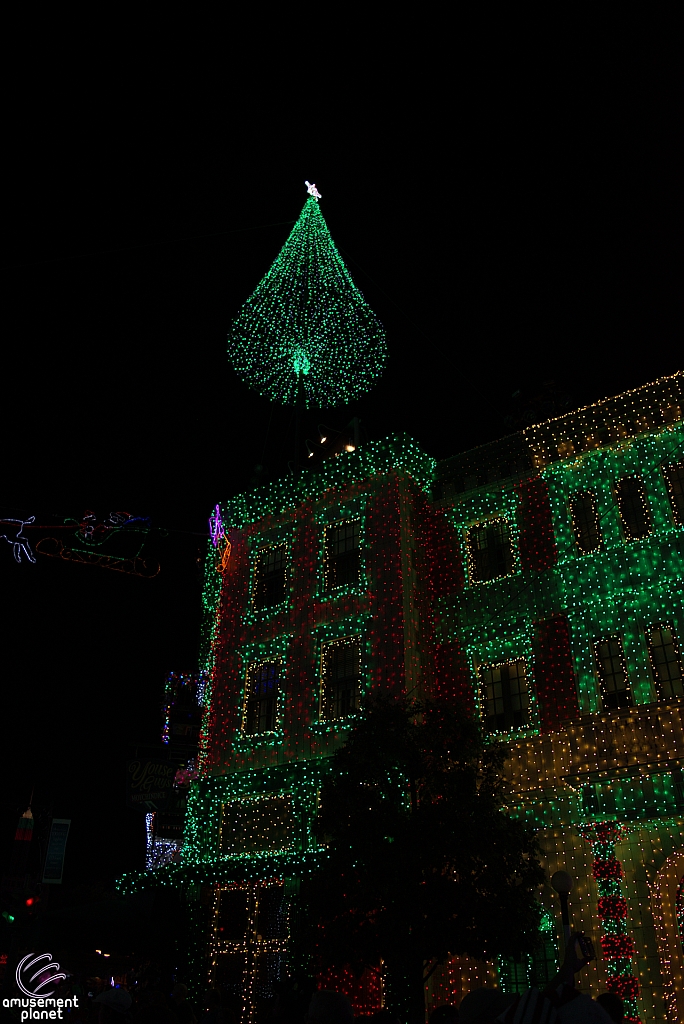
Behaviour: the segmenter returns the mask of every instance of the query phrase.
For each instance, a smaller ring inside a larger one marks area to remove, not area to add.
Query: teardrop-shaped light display
[[[310,408],[324,408],[347,403],[370,389],[384,367],[387,357],[385,330],[354,283],[332,240],[315,195],[311,194],[287,241],[271,268],[242,308],[229,333],[228,354],[240,378],[263,396],[284,404],[295,404],[298,397]]]

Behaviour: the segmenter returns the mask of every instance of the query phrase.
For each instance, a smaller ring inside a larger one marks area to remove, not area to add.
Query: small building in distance
[[[584,992],[618,991],[643,1021],[684,1020],[683,895],[684,882],[683,677],[684,476],[683,373],[629,391],[438,463],[405,436],[356,447],[351,442],[317,467],[222,502],[206,566],[202,676],[206,683],[197,780],[191,784],[181,861],[121,881],[124,892],[149,883],[183,886],[193,911],[192,952],[198,984],[220,986],[241,1004],[247,1021],[287,968],[288,904],[303,874],[315,867],[320,851],[311,829],[330,756],[348,734],[369,690],[464,701],[489,736],[506,740],[510,811],[537,829],[548,877],[562,867],[576,880],[570,899],[572,923],[594,937],[598,955],[581,980]],[[455,958],[435,972],[426,991],[426,1005],[457,1001],[471,988],[495,977],[505,989],[520,990],[553,974],[561,931],[557,895],[546,886],[542,958],[488,965]],[[363,979],[324,979],[327,985],[347,988],[359,1015],[380,1007],[383,978],[368,971]]]
[[[205,686],[205,676],[190,673],[170,672],[165,681],[162,707],[161,750],[168,764],[161,761],[154,765],[149,762],[141,766],[143,772],[166,767],[167,781],[171,782],[161,800],[145,800],[141,805],[146,812],[146,869],[153,871],[167,864],[180,862],[188,791],[193,780],[197,777],[196,760],[201,724]],[[138,761],[129,766],[139,771]],[[141,791],[141,798],[148,795]]]

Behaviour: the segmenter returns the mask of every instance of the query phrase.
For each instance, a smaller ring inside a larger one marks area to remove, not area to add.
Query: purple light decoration
[[[220,541],[225,539],[225,531],[220,512],[219,505],[217,504],[213,515],[209,517],[209,530],[214,548],[218,547]]]

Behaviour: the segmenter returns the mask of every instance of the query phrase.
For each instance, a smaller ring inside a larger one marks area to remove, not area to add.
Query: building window
[[[662,625],[650,629],[647,634],[647,639],[651,664],[655,680],[661,699],[667,699],[684,696],[682,661],[672,629],[668,626]]]
[[[243,722],[243,731],[249,735],[274,731],[276,727],[278,699],[280,690],[280,662],[276,661],[259,663],[249,668],[247,674],[245,712]]]
[[[328,591],[347,586],[358,586],[360,573],[360,554],[359,550],[360,520],[344,522],[329,526],[325,529],[324,544],[324,591]]]
[[[481,677],[485,701],[485,713],[487,728],[491,731],[507,732],[526,727],[529,723],[529,695],[525,660],[521,660],[492,666],[482,666]]]
[[[581,492],[574,495],[571,500],[570,507],[572,525],[578,549],[583,555],[595,550],[601,545],[601,537],[595,495],[589,492]]]
[[[211,949],[211,983],[236,1010],[235,1017],[246,1020],[259,1020],[263,1014],[264,1004],[272,1003],[288,973],[289,908],[290,899],[282,883],[263,882],[236,885],[218,890],[214,904]],[[230,1011],[226,1015],[229,1019],[235,1015]]]
[[[596,642],[595,647],[595,653],[596,663],[601,685],[603,708],[612,709],[631,706],[632,700],[626,665],[622,645],[621,638],[609,638]]]
[[[513,553],[508,520],[500,518],[470,527],[467,533],[467,548],[469,577],[474,582],[486,582],[510,574],[513,569]]]
[[[287,558],[285,544],[261,549],[258,553],[253,584],[253,603],[256,609],[262,609],[278,605],[285,600],[287,577]]]
[[[342,719],[355,711],[359,707],[361,658],[361,646],[359,638],[346,638],[342,640],[330,642],[324,646],[322,658],[322,694],[321,709],[322,717],[328,720]]]
[[[581,793],[582,813],[586,815],[592,815],[601,813],[599,794],[599,787],[595,784],[590,783],[582,787]]]
[[[247,854],[278,852],[290,848],[293,843],[294,820],[292,800],[290,794],[260,797],[249,800],[238,800],[223,806],[220,835],[220,849],[222,854],[233,856]]]
[[[249,889],[234,887],[220,890],[216,915],[216,937],[221,943],[234,944],[240,944],[244,943],[249,924]]]
[[[638,539],[647,535],[651,529],[651,515],[640,474],[625,477],[617,483],[616,492],[619,512],[624,533],[627,540]]]
[[[679,525],[684,525],[684,462],[667,464],[663,466],[663,472],[667,486],[675,523]]]

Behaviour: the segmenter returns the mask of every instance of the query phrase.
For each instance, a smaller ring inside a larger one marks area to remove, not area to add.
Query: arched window
[[[624,534],[627,540],[634,540],[644,537],[651,531],[652,523],[650,510],[644,489],[642,478],[638,473],[622,478],[616,486],[616,494],[620,516]]]
[[[679,525],[684,525],[684,462],[666,464],[662,467],[672,508],[674,521]]]
[[[601,536],[595,496],[589,492],[579,492],[572,497],[570,504],[571,517],[572,525],[578,549],[583,555],[595,550],[601,545]]]

